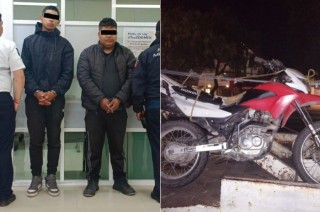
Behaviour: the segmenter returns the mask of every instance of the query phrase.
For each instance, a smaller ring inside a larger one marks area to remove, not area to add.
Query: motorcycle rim
[[[193,146],[206,143],[206,134],[200,129],[193,124],[187,121],[173,121],[170,123],[166,123],[162,126],[161,139],[161,176],[163,184],[173,187],[181,186],[189,183],[195,179],[202,171],[207,161],[208,157],[208,152],[191,152],[182,154],[174,155],[168,155],[166,150],[169,148],[176,148],[189,146]]]
[[[298,136],[294,145],[293,151],[294,161],[297,171],[298,172],[300,177],[305,181],[311,183],[320,183],[320,149],[315,143],[313,137],[312,137],[308,128],[305,128]],[[314,125],[317,133],[319,133],[320,129],[320,122],[316,122]],[[300,143],[299,140],[303,140]]]

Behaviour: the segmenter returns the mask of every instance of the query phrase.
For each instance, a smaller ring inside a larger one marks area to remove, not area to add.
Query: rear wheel
[[[320,183],[320,148],[316,144],[312,136],[308,127],[306,127],[300,132],[295,141],[293,148],[293,160],[297,171],[299,175],[305,182],[314,183]],[[317,134],[320,134],[320,121],[312,123],[315,129]]]
[[[194,124],[188,121],[184,120],[175,120],[164,122],[161,126],[161,181],[162,185],[169,187],[176,187],[183,186],[190,183],[198,177],[203,170],[207,162],[209,153],[207,152],[189,152],[181,154],[168,154],[167,150],[171,148],[176,148],[190,146],[194,146],[208,143],[207,140],[206,134],[201,128]]]

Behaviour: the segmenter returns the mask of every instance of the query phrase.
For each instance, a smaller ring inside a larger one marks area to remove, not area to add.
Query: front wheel
[[[199,127],[193,123],[185,120],[175,120],[164,122],[161,126],[161,181],[162,185],[169,187],[178,187],[183,186],[190,183],[198,177],[205,167],[207,162],[209,153],[207,152],[189,152],[181,154],[174,154],[176,155],[169,154],[167,150],[171,148],[177,148],[189,146],[194,146],[208,143],[206,133]]]
[[[313,137],[310,132],[309,128],[307,127],[300,132],[295,141],[293,148],[293,160],[297,171],[299,175],[305,182],[312,183],[320,183],[320,148],[316,144]],[[320,134],[320,121],[312,123],[317,134]]]

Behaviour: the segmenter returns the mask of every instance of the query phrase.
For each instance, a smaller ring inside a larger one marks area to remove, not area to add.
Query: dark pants
[[[160,109],[150,109],[145,112],[145,113],[147,124],[147,133],[151,148],[152,152],[152,156],[154,173],[155,183],[154,191],[160,198]]]
[[[47,133],[48,148],[47,161],[47,174],[56,174],[59,159],[61,144],[60,136],[61,132],[61,122],[64,116],[64,112],[65,100],[63,96],[56,97],[55,101],[49,106],[43,106],[39,105],[37,100],[34,96],[28,95],[25,100],[26,108],[27,123],[28,129],[30,136],[30,145],[29,149],[31,166],[31,171],[33,176],[41,176],[42,171],[43,159],[43,145],[45,137],[45,129]]]
[[[87,179],[90,180],[98,181],[100,177],[101,162],[102,156],[102,151],[104,144],[105,134],[107,134],[110,155],[113,172],[113,177],[115,181],[125,180],[126,174],[124,171],[124,160],[125,162],[124,148],[123,148],[127,122],[127,114],[125,109],[108,114],[102,110],[94,111],[89,111],[87,110],[85,118],[86,131],[87,135],[87,166],[88,170],[87,175]]]
[[[0,201],[6,200],[10,198],[13,192],[11,186],[12,188],[13,176],[13,171],[12,156],[11,156],[13,145],[13,141],[15,129],[15,114],[14,107],[12,98],[9,92],[0,92]]]

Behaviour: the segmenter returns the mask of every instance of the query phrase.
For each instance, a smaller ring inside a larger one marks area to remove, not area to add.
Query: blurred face
[[[59,25],[60,21],[61,20],[56,20],[60,18],[59,17],[57,12],[53,10],[47,10],[40,18],[42,25],[42,30],[44,31],[53,32],[58,25]]]
[[[116,31],[116,27],[106,26],[100,29],[98,33],[99,41],[100,45],[102,45],[104,49],[112,50],[114,47],[117,40],[117,35],[113,33],[117,32]]]
[[[2,36],[3,32],[3,23],[4,22],[0,21],[0,36]]]

